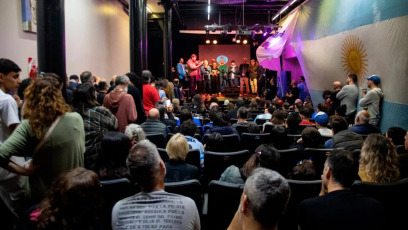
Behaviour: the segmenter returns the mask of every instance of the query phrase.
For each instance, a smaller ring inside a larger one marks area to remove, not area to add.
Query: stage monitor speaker
[[[239,87],[235,86],[228,86],[224,88],[224,93],[226,97],[239,97],[240,89]]]

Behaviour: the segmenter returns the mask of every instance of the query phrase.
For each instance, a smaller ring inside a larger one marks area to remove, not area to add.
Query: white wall
[[[129,34],[129,17],[123,12],[122,7],[117,1],[101,0],[67,0],[65,3],[65,29],[66,51],[66,66],[68,76],[72,74],[79,74],[83,71],[88,70],[101,77],[110,80],[111,76],[115,74],[123,74],[130,71]],[[14,61],[22,68],[21,79],[28,78],[28,57],[37,57],[37,50],[36,35],[22,31],[21,0],[14,0],[10,1],[0,0],[0,58],[8,58]]]

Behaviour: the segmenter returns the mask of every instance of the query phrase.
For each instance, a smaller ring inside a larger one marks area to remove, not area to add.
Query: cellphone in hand
[[[365,94],[367,94],[367,89],[363,88],[365,89],[362,89],[362,92]]]
[[[167,108],[170,104],[171,103],[170,100],[166,100],[164,104]]]

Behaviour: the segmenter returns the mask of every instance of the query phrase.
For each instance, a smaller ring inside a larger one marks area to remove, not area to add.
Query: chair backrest
[[[300,153],[297,148],[293,148],[289,149],[285,149],[279,150],[278,151],[280,154],[280,166],[278,170],[279,173],[285,177],[287,177],[288,173],[292,171],[292,169],[297,163],[300,159],[301,158]]]
[[[208,188],[208,209],[207,216],[208,218],[206,222],[209,225],[207,229],[227,229],[237,210],[239,205],[244,185],[242,184],[236,184],[214,180],[209,183]]]
[[[197,126],[197,129],[199,132],[195,134],[199,134],[200,136],[204,133],[202,133],[203,131],[203,127],[201,126]]]
[[[203,134],[209,129],[213,126],[211,125],[204,125],[204,130]]]
[[[230,121],[231,125],[238,122],[238,119],[236,118],[231,118]]]
[[[169,157],[167,153],[165,148],[157,148],[158,151],[160,156],[163,161],[164,162],[165,162],[169,161]]]
[[[304,157],[305,159],[312,158],[313,164],[315,168],[317,174],[319,175],[323,173],[324,165],[325,162],[327,157],[327,153],[329,153],[334,150],[330,148],[305,148],[304,151]]]
[[[190,149],[186,157],[185,161],[189,164],[193,165],[197,167],[197,169],[200,169],[200,151],[197,149]]]
[[[309,125],[299,124],[298,129],[299,131],[303,131],[306,127],[312,127],[316,128],[316,125]]]
[[[103,205],[103,220],[104,226],[108,226],[110,229],[111,223],[111,212],[113,207],[118,201],[135,194],[141,191],[138,186],[132,185],[130,181],[126,178],[121,178],[119,179],[107,180],[101,181],[102,196],[104,200]]]
[[[248,131],[248,126],[239,126],[235,127],[237,131],[240,135],[243,133],[247,133]]]
[[[262,119],[258,118],[257,120],[256,118],[256,124],[261,125],[263,125],[265,122],[271,120],[269,119]]]
[[[242,167],[249,158],[250,154],[248,150],[243,150],[235,152],[212,152],[210,151],[204,152],[204,160],[205,164],[204,171],[204,182],[206,186],[212,180],[218,180],[225,169],[232,165],[238,166],[238,168]]]
[[[322,180],[314,180],[310,181],[296,180],[287,179],[288,182],[291,189],[291,195],[288,203],[287,208],[285,213],[279,222],[278,229],[298,229],[297,216],[297,210],[299,205],[303,200],[314,197],[318,196],[321,189],[322,184]]]
[[[405,150],[405,145],[397,145],[396,148],[398,154],[402,154],[407,152],[407,150]]]
[[[287,134],[288,142],[289,144],[293,144],[297,142],[297,140],[301,138],[301,134]]]
[[[222,143],[218,146],[214,148],[215,147],[210,147],[211,149],[211,151],[224,152],[230,152],[239,151],[241,148],[241,146],[238,135],[234,134],[230,134],[228,135],[222,135],[223,139]],[[207,140],[210,134],[205,134],[207,135],[204,135],[202,143],[207,145],[208,147]]]
[[[170,192],[168,193],[173,193],[189,197],[195,202],[198,210],[201,215],[202,211],[202,206],[203,202],[202,191],[201,183],[196,179],[191,179],[193,180],[189,180],[177,182],[169,182],[165,183],[165,191]]]
[[[408,177],[397,182],[391,183],[374,183],[358,181],[354,182],[351,189],[356,192],[372,197],[379,201],[383,206],[385,212],[386,218],[386,223],[387,229],[406,229],[406,223],[405,221],[408,215],[408,195]]]
[[[264,126],[262,127],[264,127],[263,132],[264,133],[271,133],[274,127],[274,125],[272,124],[268,124]]]
[[[268,133],[258,134],[246,133],[242,133],[241,136],[241,142],[242,148],[247,149],[250,153],[254,153],[256,148],[262,144],[266,144],[270,143],[270,134]]]
[[[159,148],[165,148],[167,143],[167,142],[166,138],[161,134],[159,133],[155,134],[146,134],[146,139],[147,139],[154,144]]]

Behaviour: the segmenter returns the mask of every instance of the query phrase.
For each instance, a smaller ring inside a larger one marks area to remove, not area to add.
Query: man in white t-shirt
[[[321,111],[317,113],[314,118],[316,125],[316,127],[321,135],[321,136],[326,137],[332,137],[333,135],[332,130],[327,128],[327,123],[328,125],[329,118],[327,114]]]
[[[0,145],[4,143],[5,141],[20,123],[18,112],[19,105],[21,106],[22,102],[17,94],[17,90],[21,82],[19,75],[21,70],[17,64],[10,60],[1,58],[0,61],[0,124]],[[0,197],[13,214],[17,216],[24,210],[23,198],[24,196],[22,189],[24,177],[12,173],[0,167]],[[22,165],[26,162],[23,157],[14,157],[14,156],[9,159],[18,164]]]

